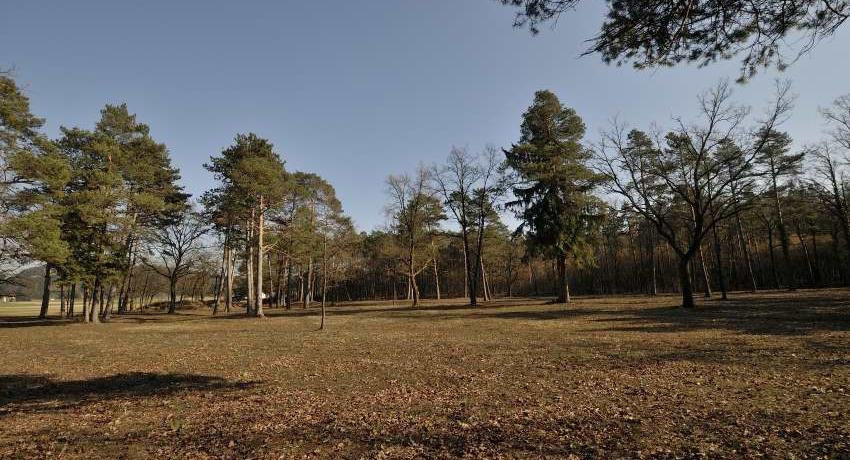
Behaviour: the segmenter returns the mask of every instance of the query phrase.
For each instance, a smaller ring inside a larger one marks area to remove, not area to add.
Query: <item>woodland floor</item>
[[[451,302],[426,305],[416,310],[402,306],[359,304],[330,308],[327,331],[317,331],[318,310],[268,311],[268,320],[250,319],[235,315],[212,318],[204,311],[185,311],[172,316],[156,313],[128,315],[99,326],[11,317],[0,318],[0,343],[5,354],[0,363],[0,458],[431,458],[650,457],[654,458],[745,457],[850,457],[850,290],[800,291],[733,295],[733,301],[708,301],[692,312],[675,308],[677,297],[580,298],[568,307],[544,304],[542,300],[502,300],[474,309]]]

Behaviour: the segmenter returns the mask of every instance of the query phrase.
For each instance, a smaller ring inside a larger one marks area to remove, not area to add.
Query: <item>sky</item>
[[[253,132],[272,141],[289,170],[311,171],[325,177],[336,189],[346,211],[363,231],[385,224],[386,176],[443,161],[453,145],[478,153],[488,144],[506,148],[518,140],[521,115],[539,89],[550,89],[583,117],[588,127],[587,141],[593,142],[614,116],[634,127],[670,126],[672,116],[695,117],[696,95],[724,78],[737,78],[740,63],[735,60],[700,68],[689,66],[647,71],[606,65],[596,56],[579,56],[603,19],[602,2],[589,1],[537,35],[512,27],[513,11],[492,0],[242,1],[202,0],[132,2],[115,0],[9,0],[0,17],[0,68],[13,68],[15,78],[31,99],[32,112],[46,119],[46,133],[57,137],[60,125],[92,128],[104,104],[125,102],[150,129],[154,138],[167,145],[187,190],[197,196],[215,184],[201,165],[229,145],[236,133]],[[734,85],[735,99],[759,112],[770,99],[776,78],[791,79],[798,98],[792,118],[784,126],[799,148],[825,137],[818,109],[850,91],[850,26],[846,26],[784,72],[766,70],[745,85]]]

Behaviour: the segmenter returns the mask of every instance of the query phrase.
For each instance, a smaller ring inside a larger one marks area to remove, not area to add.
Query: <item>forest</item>
[[[694,307],[696,297],[727,299],[729,291],[847,286],[850,256],[846,155],[850,147],[850,96],[840,96],[819,113],[827,135],[820,144],[799,146],[781,126],[794,109],[791,83],[781,81],[760,115],[735,102],[733,88],[724,81],[696,96],[699,117],[641,131],[618,119],[595,139],[587,135],[581,116],[548,91],[538,91],[520,120],[518,141],[511,146],[486,146],[479,152],[452,146],[444,161],[386,177],[386,227],[368,232],[358,231],[330,184],[316,173],[286,170],[285,157],[267,140],[253,133],[236,134],[232,143],[203,164],[217,182],[199,198],[183,192],[179,171],[172,166],[168,150],[125,105],[105,105],[94,128],[63,127],[59,139],[49,139],[38,130],[44,121],[30,112],[27,98],[9,74],[2,77],[3,158],[2,283],[13,287],[21,268],[42,265],[42,318],[51,299],[59,299],[61,315],[95,323],[155,304],[173,314],[182,304],[205,303],[213,314],[238,308],[249,316],[263,317],[264,308],[309,308],[344,301],[371,300],[405,301],[415,308],[421,299],[466,298],[470,305],[503,297],[554,297],[553,302],[570,303],[570,293],[587,295],[680,293],[683,307]]]

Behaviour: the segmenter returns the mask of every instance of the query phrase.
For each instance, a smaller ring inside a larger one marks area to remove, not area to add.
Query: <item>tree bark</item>
[[[233,274],[234,270],[233,263],[232,247],[227,246],[227,250],[225,276],[226,276],[225,289],[225,312],[229,313],[231,312],[233,296]]]
[[[769,255],[771,267],[771,271],[773,278],[775,287],[778,289],[782,286],[781,285],[776,262],[775,253],[775,247],[773,239],[773,228],[768,226],[768,243]]]
[[[66,316],[69,318],[73,318],[75,313],[74,311],[75,307],[76,287],[76,283],[72,282],[70,286],[70,290],[68,304],[66,312]]]
[[[712,293],[708,271],[705,262],[702,244],[700,244],[698,251],[698,255],[703,281],[705,287],[704,298],[712,298]]]
[[[717,274],[719,286],[721,293],[721,300],[728,300],[727,286],[722,257],[722,251],[720,239],[717,230],[716,224],[712,229],[714,244],[715,260],[717,267]]]
[[[254,287],[255,289],[254,272],[254,236],[253,229],[255,214],[255,210],[251,209],[251,215],[248,221],[247,236],[247,264],[246,268],[247,284],[246,315],[251,316],[253,313],[253,303],[255,298]]]
[[[567,257],[564,255],[557,258],[558,292],[558,296],[555,302],[560,303],[568,304],[571,302],[567,275]]]
[[[259,317],[264,317],[263,306],[263,264],[264,250],[263,246],[264,222],[264,213],[263,209],[264,203],[264,197],[260,194],[259,201],[259,206],[257,220],[257,240],[256,244],[257,260],[256,293],[255,294],[256,298],[255,305],[254,316]]]
[[[43,285],[42,298],[40,312],[38,318],[42,319],[46,318],[48,312],[50,299],[51,268],[52,270],[51,264],[45,264],[45,269],[43,281]]]
[[[752,260],[747,239],[744,231],[742,222],[740,218],[740,214],[737,210],[735,214],[738,237],[742,250],[749,280],[751,285],[751,290],[753,293],[757,292],[757,287],[756,278],[752,266]]]
[[[226,264],[226,260],[228,256],[227,245],[229,241],[226,234],[222,250],[222,256],[221,265],[216,283],[215,296],[213,304],[212,314],[216,315],[219,309],[221,297],[224,287]]]
[[[177,277],[173,274],[169,278],[169,301],[168,314],[173,314],[176,312],[177,300]]]
[[[696,307],[694,303],[693,288],[691,283],[690,264],[690,260],[687,258],[681,258],[679,264],[679,277],[682,299],[682,307],[688,309]]]
[[[99,303],[99,291],[102,290],[100,278],[96,278],[92,292],[92,299],[90,304],[89,315],[89,322],[99,324],[100,322],[98,309]]]
[[[305,292],[303,303],[303,308],[310,308],[313,298],[313,283],[314,265],[312,255],[308,261],[308,267]]]

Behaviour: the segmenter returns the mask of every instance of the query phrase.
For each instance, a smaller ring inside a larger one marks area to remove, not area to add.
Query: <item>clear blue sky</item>
[[[418,164],[443,160],[453,144],[478,150],[488,143],[504,147],[517,139],[520,116],[537,89],[554,90],[564,103],[575,108],[588,124],[590,141],[614,114],[637,126],[669,122],[670,116],[694,114],[696,93],[726,76],[737,77],[738,61],[698,69],[687,67],[645,72],[603,65],[596,56],[580,57],[584,40],[595,32],[601,20],[601,2],[587,0],[580,11],[562,17],[555,30],[544,29],[538,37],[512,27],[512,11],[489,0],[247,1],[24,1],[7,2],[0,18],[0,67],[15,67],[18,80],[30,95],[34,112],[48,120],[47,133],[57,135],[59,125],[92,127],[103,104],[126,102],[151,129],[154,137],[168,145],[188,190],[197,195],[211,186],[211,178],[200,165],[230,143],[235,133],[252,131],[273,141],[289,168],[315,172],[327,178],[336,188],[344,206],[362,230],[382,225],[386,175],[411,170]],[[771,71],[736,89],[740,101],[759,107],[771,94],[774,77],[792,78],[799,98],[794,116],[786,126],[800,146],[823,136],[817,108],[850,91],[850,25],[783,74]]]

